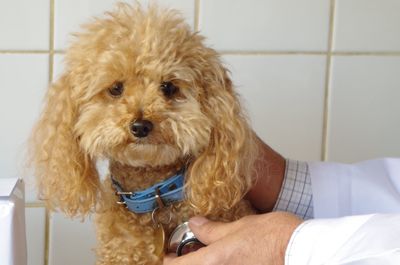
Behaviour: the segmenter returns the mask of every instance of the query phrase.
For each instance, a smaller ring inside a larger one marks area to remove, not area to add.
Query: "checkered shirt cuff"
[[[281,211],[290,212],[304,219],[305,220],[313,218],[313,205],[311,183],[309,168],[307,163],[288,159],[286,162],[285,174],[281,190],[277,201],[273,211]]]

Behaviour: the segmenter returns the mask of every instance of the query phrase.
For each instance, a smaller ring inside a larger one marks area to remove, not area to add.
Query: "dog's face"
[[[199,151],[207,146],[211,127],[211,122],[203,112],[200,100],[199,90],[193,82],[183,80],[174,75],[165,75],[161,73],[155,76],[143,74],[138,74],[107,76],[110,81],[99,84],[104,88],[100,92],[91,97],[81,108],[77,123],[74,129],[79,137],[82,148],[93,157],[103,156],[134,166],[157,166],[170,164],[189,155],[197,155]]]
[[[75,71],[73,85],[79,98],[78,115],[74,130],[79,139],[81,147],[92,157],[107,157],[132,166],[157,166],[171,164],[188,156],[195,156],[208,145],[212,127],[217,125],[207,114],[207,91],[212,83],[207,83],[206,79],[216,79],[214,66],[218,60],[216,54],[203,46],[201,37],[190,32],[190,28],[172,12],[168,14],[149,15],[142,17],[121,13],[116,13],[111,20],[102,20],[101,25],[90,26],[85,34],[80,35],[76,44],[71,47],[67,56],[67,63]],[[84,88],[78,83],[85,84]]]

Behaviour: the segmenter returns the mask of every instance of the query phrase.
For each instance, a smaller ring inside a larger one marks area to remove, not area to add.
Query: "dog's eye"
[[[160,87],[160,88],[164,95],[168,98],[170,98],[178,91],[178,87],[176,86],[171,82],[163,82]]]
[[[109,94],[113,97],[120,97],[122,94],[124,90],[124,86],[122,82],[115,82],[108,90]]]

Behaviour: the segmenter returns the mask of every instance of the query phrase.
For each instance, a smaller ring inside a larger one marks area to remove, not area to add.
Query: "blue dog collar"
[[[130,192],[123,191],[120,184],[112,177],[111,177],[113,185],[116,190],[116,194],[120,196],[119,204],[125,204],[127,208],[131,211],[135,213],[147,213],[152,212],[159,207],[160,199],[163,205],[171,205],[172,203],[182,201],[183,199],[184,174],[185,170],[181,169],[177,174],[166,180],[158,183],[142,191]]]

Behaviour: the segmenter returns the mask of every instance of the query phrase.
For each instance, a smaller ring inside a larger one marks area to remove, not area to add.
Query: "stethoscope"
[[[168,243],[168,247],[167,249],[169,253],[176,253],[177,256],[181,256],[197,250],[205,246],[205,245],[198,240],[188,226],[188,222],[184,222],[177,227],[175,229],[172,233],[169,239]]]

